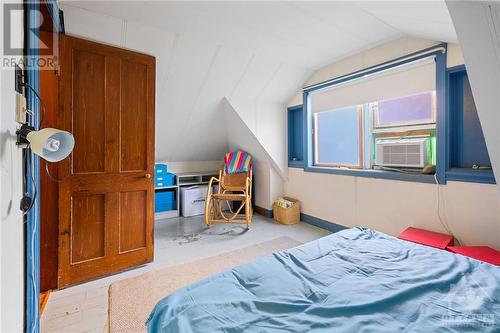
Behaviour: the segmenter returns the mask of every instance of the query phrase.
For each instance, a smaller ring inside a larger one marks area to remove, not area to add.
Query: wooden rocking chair
[[[205,222],[209,228],[213,223],[227,223],[246,224],[248,230],[252,221],[253,212],[251,199],[252,195],[252,167],[245,173],[228,174],[223,166],[219,172],[219,178],[212,177],[208,185],[208,189],[205,206]],[[218,182],[219,186],[217,192],[213,194],[213,185]],[[234,209],[232,202],[240,202],[238,209]],[[223,202],[227,203],[228,210],[224,210]]]

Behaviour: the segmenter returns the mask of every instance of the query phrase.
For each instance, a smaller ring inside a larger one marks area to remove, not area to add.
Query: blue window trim
[[[453,98],[451,90],[451,79],[453,74],[466,71],[466,66],[464,64],[448,68],[446,72],[446,102],[445,115],[447,128],[445,129],[447,158],[446,157],[445,174],[445,184],[447,180],[455,181],[472,182],[477,183],[496,184],[493,170],[474,170],[466,168],[455,168],[451,166],[450,155],[453,154],[458,157],[461,151],[452,151],[451,139],[451,121],[452,117],[451,112],[452,98]]]
[[[289,160],[288,163],[288,167],[299,168],[303,168],[304,166],[304,161]]]
[[[462,168],[449,168],[446,172],[446,180],[456,181],[469,182],[489,184],[496,184],[495,178],[492,170],[477,170]]]
[[[288,165],[289,167],[302,168],[304,167],[304,161],[302,160],[291,160],[289,155],[288,160]],[[287,108],[288,113],[286,114],[290,115],[290,111],[294,111],[299,110],[303,113],[303,105],[301,104],[299,105],[292,106]],[[290,149],[291,141],[290,135],[288,135],[288,149]],[[303,137],[299,138],[303,143]],[[302,137],[303,133],[299,133],[301,134]]]
[[[396,180],[415,182],[431,183],[435,183],[437,178],[438,184],[444,184],[446,180],[446,167],[448,162],[446,136],[446,65],[447,43],[442,43],[434,46],[399,58],[330,80],[303,88],[303,101],[304,105],[303,120],[303,140],[304,171],[309,172],[326,173],[333,174]],[[418,174],[414,174],[391,171],[375,170],[363,170],[339,168],[333,168],[317,167],[313,166],[312,116],[309,103],[308,96],[310,92],[347,81],[402,65],[411,62],[428,57],[433,55],[436,60],[436,124],[437,149],[436,157],[437,161],[436,170],[436,179],[434,175]]]
[[[40,332],[40,327],[39,305],[40,283],[40,214],[39,198],[35,198],[34,204],[27,216],[26,247],[26,332]],[[27,44],[26,56],[31,59],[36,60],[39,58],[39,28],[28,34],[30,27],[39,27],[40,18],[39,11],[40,7],[38,2],[33,2],[29,1],[26,6],[27,11],[25,27],[26,35],[26,46]],[[27,102],[28,108],[34,111],[31,125],[37,128],[39,120],[39,102],[31,89],[26,89]],[[37,66],[38,62],[27,61],[33,65],[26,70],[26,83],[30,85],[39,94],[39,71]],[[32,160],[30,173],[33,177],[34,186],[38,189],[40,188],[39,161],[38,156],[29,151]],[[35,194],[32,186],[26,184],[28,191],[28,195],[33,198]]]
[[[391,60],[351,73],[347,74],[302,88],[304,92],[309,92],[324,88],[344,82],[389,69],[411,62],[439,54],[446,54],[447,47],[447,43],[440,43],[428,48]]]

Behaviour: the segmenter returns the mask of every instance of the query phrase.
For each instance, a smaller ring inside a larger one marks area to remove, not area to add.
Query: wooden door
[[[68,179],[59,184],[59,288],[110,274],[152,261],[153,257],[154,187],[152,176],[154,171],[154,151],[155,61],[154,57],[67,36],[62,36],[61,51],[60,110],[64,128],[74,134],[75,146],[69,163],[60,163],[59,176],[69,175]]]

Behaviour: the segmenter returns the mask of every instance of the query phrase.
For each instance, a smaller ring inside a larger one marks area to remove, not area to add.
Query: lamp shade
[[[73,135],[68,132],[52,128],[44,128],[38,131],[32,131],[27,134],[26,138],[30,143],[31,150],[35,153],[49,162],[57,162],[64,159],[72,152],[75,143]]]

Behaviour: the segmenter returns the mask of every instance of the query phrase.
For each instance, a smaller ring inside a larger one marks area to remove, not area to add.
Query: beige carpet
[[[109,332],[146,332],[145,322],[151,311],[158,301],[178,289],[209,276],[229,269],[277,251],[294,247],[302,243],[287,237],[281,237],[269,241],[204,259],[155,271],[148,272],[139,276],[115,282],[109,287]]]

